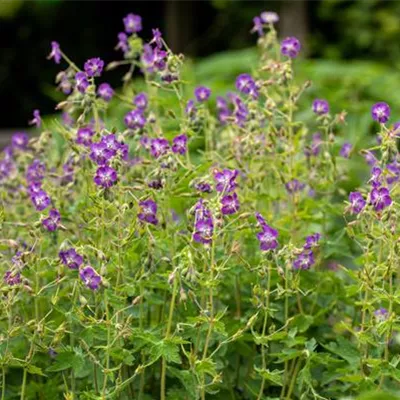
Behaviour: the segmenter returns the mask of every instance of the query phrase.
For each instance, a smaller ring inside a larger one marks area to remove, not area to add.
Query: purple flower
[[[63,112],[62,115],[62,120],[64,124],[65,125],[71,127],[72,127],[75,121],[74,120],[71,115],[67,112]]]
[[[37,159],[36,159],[27,167],[26,178],[28,183],[35,182],[40,182],[44,178],[45,170],[46,172],[46,167],[44,163]]]
[[[214,225],[212,215],[210,211],[204,204],[203,199],[200,199],[196,204],[194,208],[195,214],[195,218],[194,231],[192,236],[194,241],[204,244],[208,244],[212,242]]]
[[[162,81],[168,84],[170,84],[175,81],[177,81],[179,77],[176,73],[172,73],[168,71],[164,73],[161,76]]]
[[[228,193],[233,191],[236,187],[237,186],[235,181],[237,176],[238,176],[239,171],[237,170],[233,170],[225,169],[221,171],[216,171],[214,174],[214,178],[216,182],[216,188],[217,192],[221,192]]]
[[[373,187],[377,188],[381,186],[381,179],[382,171],[380,167],[374,166],[371,170],[371,178],[369,181]]]
[[[147,108],[148,104],[148,98],[146,93],[142,92],[143,93],[140,93],[134,97],[133,102],[140,110],[144,110]]]
[[[229,120],[232,114],[230,110],[228,109],[224,110],[220,110],[218,113],[218,119],[222,125],[225,125]]]
[[[239,126],[243,126],[243,125],[246,121],[249,113],[248,109],[246,105],[240,98],[240,97],[235,94],[229,94],[229,97],[234,106],[234,110],[233,115],[235,119],[235,123]]]
[[[306,250],[297,255],[297,256],[293,263],[293,268],[296,270],[308,270],[315,263],[313,251]]]
[[[211,185],[209,183],[205,182],[199,182],[194,185],[195,189],[199,191],[199,192],[206,193],[211,193],[212,191]]]
[[[185,112],[187,116],[192,117],[194,117],[197,111],[195,105],[194,100],[190,99],[187,103],[185,108]]]
[[[90,146],[91,151],[90,155],[89,155],[91,159],[99,165],[104,165],[108,163],[116,153],[116,152],[108,148],[106,144],[102,141],[97,143],[92,143]]]
[[[155,180],[151,180],[148,184],[148,187],[157,190],[162,189],[164,186],[163,181],[160,179],[153,179]]]
[[[11,141],[13,150],[14,149],[25,150],[27,147],[29,140],[29,138],[27,134],[25,133],[15,133],[12,137],[12,141]]]
[[[84,69],[88,77],[98,77],[101,75],[104,65],[104,61],[97,57],[98,58],[92,58],[87,60],[84,65]]]
[[[109,150],[115,154],[119,148],[120,148],[121,144],[116,138],[115,134],[108,134],[110,135],[105,135],[101,137],[101,139],[100,143],[104,144],[108,150]]]
[[[151,142],[152,138],[151,140],[148,136],[144,135],[142,135],[139,141],[141,146],[146,150],[150,150]]]
[[[63,165],[63,174],[60,179],[61,183],[61,185],[64,185],[68,183],[73,182],[74,174],[74,169],[73,160],[74,159],[70,158]]]
[[[204,203],[204,201],[203,199],[199,199],[197,203],[196,203],[194,207],[195,215],[195,220],[201,219],[212,218],[212,215],[210,211]]]
[[[194,94],[198,102],[203,102],[208,100],[211,94],[211,89],[208,88],[204,86],[200,86],[195,89]]]
[[[269,11],[265,11],[260,14],[260,17],[263,23],[273,24],[279,21],[279,17],[277,13],[275,12]]]
[[[399,137],[400,135],[400,121],[398,122],[396,122],[393,126],[393,130],[391,131],[391,135],[395,137]]]
[[[172,150],[175,153],[183,155],[184,154],[187,152],[187,143],[188,139],[186,135],[184,134],[182,134],[177,136],[173,139]]]
[[[371,109],[371,113],[373,120],[374,120],[380,123],[385,123],[388,121],[390,114],[390,108],[388,104],[384,102],[379,102],[375,104],[374,104]]]
[[[148,44],[144,44],[143,49],[142,55],[141,56],[141,60],[143,65],[148,72],[154,72],[154,68],[155,58],[156,56],[152,46]]]
[[[130,50],[128,41],[128,37],[125,32],[120,32],[118,35],[118,42],[115,48],[117,50],[121,49],[124,54],[126,54]]]
[[[221,211],[223,215],[228,215],[236,213],[239,210],[240,206],[237,194],[233,193],[232,195],[226,195],[222,197],[221,202]]]
[[[31,125],[35,125],[37,127],[35,128],[40,128],[41,124],[41,120],[40,111],[36,109],[36,110],[33,111],[33,119],[29,121],[30,126]]]
[[[123,160],[128,161],[129,159],[129,147],[127,144],[123,143],[119,143],[119,146],[117,150],[117,153]]]
[[[134,130],[136,129],[140,129],[144,127],[146,123],[146,118],[143,113],[144,112],[140,109],[136,109],[127,113],[124,118],[124,122],[126,126],[130,129]]]
[[[33,182],[29,184],[28,189],[28,193],[31,195],[39,193],[42,189],[42,183],[40,182]]]
[[[199,243],[206,244],[212,243],[214,225],[211,217],[208,217],[206,218],[197,219],[195,223],[195,230],[193,234],[193,240]]]
[[[37,191],[39,192],[33,193],[31,195],[31,200],[37,211],[42,211],[45,209],[49,206],[51,201],[50,198],[46,192],[42,190]]]
[[[79,271],[79,275],[81,279],[86,286],[87,287],[92,290],[96,290],[99,289],[102,280],[100,275],[89,265],[88,265]]]
[[[125,27],[125,31],[128,33],[136,33],[141,31],[142,29],[142,18],[138,15],[136,15],[132,13],[131,13],[122,19]]]
[[[294,37],[288,37],[281,41],[281,51],[282,55],[287,56],[291,58],[296,58],[298,55],[300,51],[301,47],[301,45],[298,39]]]
[[[163,155],[164,155],[168,152],[170,148],[168,140],[164,138],[155,138],[157,139],[152,139],[151,142],[150,151],[153,157],[158,158]]]
[[[318,133],[315,133],[312,137],[311,145],[308,149],[307,147],[304,152],[307,157],[316,156],[319,154],[322,141],[321,135],[318,131]]]
[[[263,34],[263,26],[261,18],[258,16],[257,16],[253,18],[253,27],[251,31],[252,33],[257,32],[259,36],[262,36]]]
[[[374,315],[376,319],[380,322],[382,322],[388,319],[389,315],[389,313],[387,309],[382,307],[374,311]]]
[[[71,93],[72,89],[72,83],[68,77],[64,74],[59,84],[59,88],[65,95],[69,95]]]
[[[242,74],[237,77],[236,82],[236,87],[238,91],[244,94],[249,94],[253,96],[253,98],[257,98],[258,97],[258,93],[256,84],[253,78],[248,74]]]
[[[102,99],[108,102],[111,100],[114,94],[114,91],[111,86],[107,83],[101,83],[98,88],[97,93]]]
[[[162,42],[162,35],[159,29],[157,27],[156,29],[152,29],[153,38],[152,39],[150,42],[150,44],[152,43],[156,43],[156,46],[160,49],[161,49],[163,45]]]
[[[380,188],[375,188],[371,190],[370,197],[371,203],[376,211],[381,211],[385,208],[391,205],[392,201],[388,188],[382,187]]]
[[[55,41],[52,41],[51,44],[51,52],[47,58],[50,59],[52,59],[53,58],[56,64],[59,64],[61,60],[61,53],[59,43]]]
[[[104,188],[108,188],[112,186],[116,183],[117,179],[117,173],[115,169],[106,165],[103,165],[98,168],[94,177],[94,180],[95,184]]]
[[[79,72],[75,74],[75,82],[76,88],[80,93],[84,94],[89,85],[86,74],[83,72]]]
[[[262,231],[257,233],[256,237],[259,241],[259,244],[260,250],[265,251],[273,250],[277,248],[278,244],[277,238],[278,236],[278,231],[272,228],[268,225],[264,222],[261,226],[262,227]]]
[[[59,211],[56,209],[51,209],[49,212],[49,216],[42,221],[43,226],[49,231],[53,232],[57,229],[61,218]]]
[[[363,154],[366,161],[369,166],[374,166],[377,162],[377,160],[375,156],[372,152],[368,151],[365,151]]]
[[[157,205],[153,200],[149,199],[147,200],[143,201],[139,201],[140,211],[138,214],[138,219],[143,222],[146,222],[151,224],[156,225],[158,224],[158,220],[156,215],[157,211]]]
[[[48,350],[48,354],[50,358],[54,358],[53,359],[57,357],[58,353],[56,350],[51,347]]]
[[[83,257],[79,254],[78,254],[74,248],[69,248],[68,250],[62,251],[59,252],[59,256],[61,260],[64,265],[71,269],[77,269],[82,265],[83,261]]]
[[[395,162],[387,164],[387,166],[386,167],[388,172],[388,176],[386,178],[387,183],[389,184],[393,184],[394,182],[398,182],[400,178],[400,165],[396,160]]]
[[[228,103],[226,99],[224,97],[218,96],[217,95],[216,102],[216,107],[218,111],[227,110],[229,109]]]
[[[289,193],[295,193],[300,191],[304,189],[306,185],[303,183],[302,183],[296,179],[293,179],[285,184],[286,189],[288,192]]]
[[[2,159],[4,160],[0,160],[0,183],[6,180],[11,174],[11,172],[15,170],[15,166],[14,162],[10,159]]]
[[[316,114],[321,115],[328,114],[329,112],[329,104],[326,100],[322,99],[316,99],[313,101],[312,108],[313,112]]]
[[[95,133],[91,128],[88,127],[78,128],[77,134],[76,143],[89,147],[92,143],[92,137],[93,137]]]
[[[349,196],[350,208],[350,212],[354,214],[359,214],[364,208],[366,204],[366,202],[360,192],[351,192]]]
[[[256,218],[258,223],[259,223],[260,227],[264,229],[264,227],[268,227],[268,225],[262,215],[258,212],[256,212],[255,215]]]
[[[350,157],[350,154],[352,149],[352,145],[350,143],[346,142],[346,144],[345,142],[341,148],[339,153],[341,157],[348,158]]]
[[[13,286],[21,283],[22,282],[21,275],[19,272],[13,272],[10,270],[9,270],[5,272],[4,277],[4,282],[10,286]]]
[[[304,249],[308,249],[309,250],[318,245],[318,241],[319,242],[321,238],[321,234],[320,233],[316,233],[306,237],[306,242],[304,246],[303,245]]]

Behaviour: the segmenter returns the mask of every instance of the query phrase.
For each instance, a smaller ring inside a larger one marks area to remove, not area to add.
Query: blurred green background
[[[254,48],[256,36],[250,34],[253,17],[266,9],[277,11],[281,19],[277,27],[281,38],[290,35],[299,37],[305,47],[302,55],[307,59],[296,67],[300,76],[315,82],[309,94],[327,98],[336,112],[347,108],[349,115],[350,132],[368,131],[370,124],[368,113],[371,102],[388,101],[393,108],[394,120],[400,101],[397,93],[400,88],[400,40],[400,2],[383,0],[300,0],[286,1],[252,0],[156,1],[136,1],[2,0],[0,4],[0,36],[1,46],[0,69],[0,100],[3,107],[0,129],[24,127],[31,117],[33,108],[39,108],[43,114],[54,113],[54,78],[59,69],[50,61],[46,60],[51,39],[59,41],[64,51],[80,65],[89,57],[100,56],[107,62],[121,58],[114,49],[118,34],[123,28],[122,17],[131,12],[143,15],[143,38],[151,38],[151,28],[160,27],[173,51],[184,53],[195,60],[196,81],[216,87],[221,91],[232,89],[235,75],[252,69],[252,60],[256,57]],[[119,87],[121,70],[106,73],[103,79]],[[357,114],[357,119],[352,119],[352,114]]]

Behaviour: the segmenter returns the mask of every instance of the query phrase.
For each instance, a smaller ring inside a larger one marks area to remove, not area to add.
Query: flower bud
[[[82,306],[86,306],[87,305],[87,301],[85,297],[81,295],[79,297],[79,301]]]
[[[180,290],[180,302],[186,302],[187,298],[187,296],[186,292],[182,287]]]
[[[174,281],[175,277],[175,271],[173,272],[169,275],[168,280],[169,285],[172,285]]]

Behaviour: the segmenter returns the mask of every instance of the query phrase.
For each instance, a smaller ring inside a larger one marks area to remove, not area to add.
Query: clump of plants
[[[295,71],[302,45],[294,36],[279,41],[274,26],[279,16],[266,11],[254,19],[254,32],[258,34],[259,62],[250,74],[240,74],[226,96],[215,96],[211,87],[197,86],[193,93],[185,78],[184,57],[171,52],[157,28],[148,42],[139,36],[143,24],[139,15],[127,15],[116,48],[124,58],[106,65],[101,58],[90,58],[81,69],[52,41],[50,58],[64,69],[57,74],[56,83],[66,98],[56,106],[63,112],[61,120],[43,122],[37,109],[32,122],[40,134],[32,138],[17,132],[0,160],[1,204],[1,332],[0,337],[1,399],[336,399],[378,389],[396,393],[399,389],[399,322],[396,312],[399,306],[398,203],[400,172],[397,143],[399,124],[389,125],[390,107],[385,103],[376,103],[370,112],[379,125],[377,143],[361,151],[372,171],[364,185],[348,194],[344,188],[351,168],[351,158],[359,156],[353,145],[342,138],[345,112],[334,113],[326,100],[316,99],[312,105],[302,103],[302,95],[311,84],[296,81]],[[115,91],[103,78],[106,69],[124,68],[123,88]],[[139,71],[143,80],[132,79]]]

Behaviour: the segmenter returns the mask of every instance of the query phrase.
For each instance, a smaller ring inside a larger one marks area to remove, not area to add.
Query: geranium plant
[[[1,202],[1,313],[0,358],[2,399],[31,399],[336,399],[376,389],[396,392],[399,388],[398,321],[398,203],[400,168],[397,145],[399,125],[389,126],[390,107],[383,101],[370,110],[379,127],[378,143],[361,151],[372,170],[364,185],[348,194],[343,186],[358,150],[343,138],[346,113],[320,98],[309,104],[301,99],[311,82],[298,82],[295,73],[302,44],[292,36],[279,41],[274,25],[279,19],[275,13],[265,12],[254,19],[253,32],[258,35],[259,63],[252,66],[252,74],[241,73],[225,96],[216,96],[213,89],[202,85],[194,89],[185,77],[184,57],[171,52],[157,28],[149,42],[140,37],[142,18],[135,14],[126,15],[116,48],[124,59],[107,64],[100,58],[89,58],[81,69],[65,54],[58,42],[52,42],[49,58],[64,69],[57,74],[56,83],[66,98],[56,106],[63,112],[61,119],[42,121],[37,109],[31,122],[39,134],[30,139],[26,133],[15,133],[0,162]],[[107,69],[125,68],[122,89],[115,89],[102,80]]]

